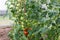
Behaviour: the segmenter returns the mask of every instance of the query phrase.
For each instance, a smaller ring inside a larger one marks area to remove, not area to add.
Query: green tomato
[[[22,20],[25,18],[23,17],[19,18]]]
[[[19,10],[19,7],[16,7],[17,10]]]
[[[18,7],[21,5],[18,3],[17,6]]]
[[[13,8],[15,6],[12,5],[8,8]]]

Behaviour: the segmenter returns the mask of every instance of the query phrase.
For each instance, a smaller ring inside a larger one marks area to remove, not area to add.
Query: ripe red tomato
[[[24,31],[24,35],[27,36],[28,34],[28,30],[32,30],[32,28],[26,28],[22,31]]]
[[[28,32],[26,31],[24,31],[24,35],[27,36],[28,34]]]

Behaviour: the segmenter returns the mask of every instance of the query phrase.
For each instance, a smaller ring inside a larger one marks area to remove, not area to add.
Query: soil
[[[9,40],[8,33],[11,29],[10,27],[5,27],[7,28],[0,28],[0,40]]]

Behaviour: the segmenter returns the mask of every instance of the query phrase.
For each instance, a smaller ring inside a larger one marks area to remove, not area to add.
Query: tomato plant
[[[10,19],[15,21],[14,27],[13,25],[11,32],[10,30],[9,35],[11,39],[12,40],[58,40],[60,35],[60,1],[58,0],[8,0],[6,3],[8,8],[8,12],[10,16]],[[27,36],[27,37],[26,38],[26,36]]]

